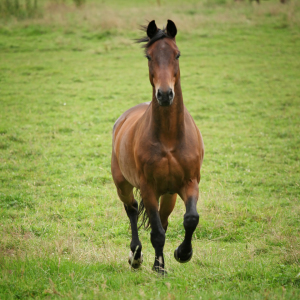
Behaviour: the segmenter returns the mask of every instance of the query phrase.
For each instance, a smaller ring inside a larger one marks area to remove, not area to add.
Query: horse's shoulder
[[[113,135],[117,129],[129,118],[134,115],[145,111],[149,105],[150,102],[146,102],[137,105],[127,110],[118,118],[114,124],[113,129]]]
[[[192,135],[190,136],[196,138],[197,143],[199,147],[200,154],[203,160],[204,154],[204,145],[202,135],[195,121],[192,116],[185,107],[185,113],[187,117],[189,125],[188,124],[189,129],[187,130],[187,134]]]

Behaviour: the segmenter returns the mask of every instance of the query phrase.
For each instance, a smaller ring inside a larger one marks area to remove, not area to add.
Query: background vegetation
[[[87,1],[78,7],[71,1],[39,1],[31,15],[24,5],[29,2],[33,8],[35,1],[19,2],[21,13],[11,13],[4,9],[5,1],[1,0],[0,40],[0,299],[48,298],[94,299],[188,299],[296,299],[300,297],[300,269],[299,138],[300,70],[300,3],[292,0],[282,6],[279,1],[243,2],[221,0],[183,1]],[[180,61],[182,86],[185,103],[203,134],[206,151],[200,187],[201,194],[198,206],[201,218],[193,242],[195,255],[190,263],[181,265],[174,260],[173,251],[183,239],[183,204],[179,198],[170,220],[165,249],[168,277],[162,279],[151,271],[154,253],[149,238],[149,231],[141,230],[145,265],[134,273],[127,262],[130,240],[129,222],[115,191],[110,172],[111,133],[114,122],[122,112],[134,105],[151,99],[151,87],[148,81],[147,63],[139,46],[132,41],[141,35],[137,26],[153,19],[162,27],[171,18],[178,27],[177,43],[182,54]]]

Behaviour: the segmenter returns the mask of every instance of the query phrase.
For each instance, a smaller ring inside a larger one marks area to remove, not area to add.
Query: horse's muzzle
[[[158,89],[156,96],[158,102],[160,106],[170,106],[173,102],[174,97],[174,93],[172,89],[170,87],[167,91],[163,91],[160,89]]]

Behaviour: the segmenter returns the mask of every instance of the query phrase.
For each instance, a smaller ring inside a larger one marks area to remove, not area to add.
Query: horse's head
[[[157,27],[154,20],[148,24],[146,31],[147,31],[147,37],[138,41],[142,42],[146,42],[145,49],[146,58],[148,59],[149,73],[149,77],[151,84],[154,88],[156,98],[160,106],[170,106],[173,102],[175,94],[174,88],[180,77],[179,62],[180,51],[178,49],[175,41],[175,37],[177,33],[177,29],[173,21],[169,20],[166,27],[162,30]]]

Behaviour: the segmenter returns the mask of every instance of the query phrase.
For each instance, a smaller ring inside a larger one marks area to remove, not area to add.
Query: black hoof
[[[143,261],[143,255],[141,251],[140,256],[140,257],[135,259],[132,251],[130,251],[129,255],[128,262],[131,266],[134,269],[138,269],[141,265]]]
[[[131,266],[133,269],[137,269],[142,265],[139,263],[131,263],[129,259],[128,262]]]
[[[167,275],[167,272],[164,267],[164,261],[163,256],[159,256],[158,258],[156,257],[153,265],[152,270],[156,272],[160,275],[164,275],[163,276]]]
[[[174,252],[174,256],[177,261],[181,263],[186,263],[190,261],[193,255],[193,250],[191,250],[188,254],[181,258],[178,253],[178,248],[176,248],[176,250]]]
[[[160,275],[165,276],[168,274],[166,270],[161,267],[155,266],[153,266],[152,269],[154,271]]]

